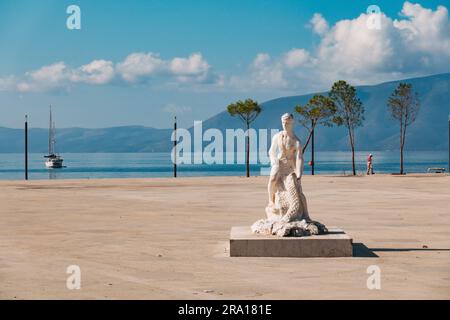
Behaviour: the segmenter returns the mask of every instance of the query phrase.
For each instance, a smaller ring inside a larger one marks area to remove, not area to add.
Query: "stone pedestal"
[[[268,235],[253,234],[249,226],[232,227],[230,237],[230,256],[233,257],[352,257],[352,239],[341,229],[332,227],[328,229],[330,233],[323,235],[317,235],[301,237],[280,237]]]

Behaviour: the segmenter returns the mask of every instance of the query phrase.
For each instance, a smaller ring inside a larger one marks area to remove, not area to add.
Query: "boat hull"
[[[50,159],[46,161],[45,164],[47,168],[62,168],[63,166],[63,159]]]

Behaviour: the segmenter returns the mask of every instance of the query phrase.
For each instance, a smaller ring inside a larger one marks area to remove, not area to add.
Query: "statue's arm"
[[[297,149],[296,164],[296,168],[295,172],[298,179],[302,179],[301,178],[303,174],[304,166],[304,161],[302,147],[300,140],[298,140],[297,143]]]
[[[272,139],[271,146],[268,153],[270,158],[271,166],[275,165],[276,163],[277,157],[278,139],[278,134],[275,134]]]

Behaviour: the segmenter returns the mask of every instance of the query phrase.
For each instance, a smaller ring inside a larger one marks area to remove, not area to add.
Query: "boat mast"
[[[53,154],[56,154],[56,147],[55,149],[56,141],[56,130],[55,121],[53,121],[52,124],[53,128],[52,126],[52,150]]]
[[[53,132],[53,128],[52,113],[52,109],[50,104],[49,121],[49,128],[48,153],[49,155],[53,155],[54,153],[54,149]]]

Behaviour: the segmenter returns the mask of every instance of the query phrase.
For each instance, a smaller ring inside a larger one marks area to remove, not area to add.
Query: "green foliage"
[[[406,128],[415,121],[419,111],[420,107],[420,103],[418,98],[417,93],[412,91],[412,85],[407,83],[400,83],[391,95],[388,100],[388,107],[392,117],[399,121],[400,127],[400,174],[404,174],[404,163],[403,150],[405,145],[406,137]]]
[[[295,111],[301,116],[299,122],[305,127],[311,130],[314,129],[310,126],[315,126],[316,124],[320,124],[329,127],[340,120],[335,116],[337,109],[333,100],[329,98],[322,95],[314,95],[307,104],[303,106],[299,105],[295,107]]]
[[[244,101],[240,100],[227,106],[228,113],[232,116],[239,116],[240,119],[249,126],[250,123],[253,122],[262,110],[261,106],[255,101],[251,99],[247,99]]]
[[[295,111],[300,115],[299,123],[306,128],[309,132],[305,145],[303,147],[303,152],[305,151],[310,141],[312,133],[315,128],[317,124],[323,125],[329,127],[333,126],[333,124],[340,124],[340,119],[335,116],[337,109],[335,104],[333,100],[329,98],[322,95],[314,95],[305,106],[299,105],[295,107]]]
[[[339,80],[333,84],[328,96],[335,102],[337,109],[336,116],[336,123],[339,125],[343,125],[347,128],[349,141],[352,153],[352,169],[353,175],[356,175],[355,156],[355,128],[362,126],[364,119],[364,108],[362,102],[357,96],[355,88],[343,80]]]
[[[227,106],[228,113],[232,116],[238,116],[246,124],[247,130],[250,129],[250,123],[253,122],[262,110],[261,106],[255,101],[251,99],[247,99],[244,101],[240,100]],[[247,133],[246,138],[246,176],[250,178],[250,166],[249,162],[250,148],[250,137]]]
[[[397,120],[401,121],[403,125],[407,126],[414,122],[419,112],[420,104],[417,93],[413,93],[412,89],[412,85],[407,83],[400,83],[391,95],[388,100],[388,106],[392,117]]]
[[[344,81],[340,80],[333,84],[331,91],[329,92],[329,96],[334,102],[337,108],[335,123],[339,125],[345,125],[348,129],[353,131],[357,127],[362,126],[364,119],[364,109],[363,105],[361,101],[357,96],[355,88]]]

